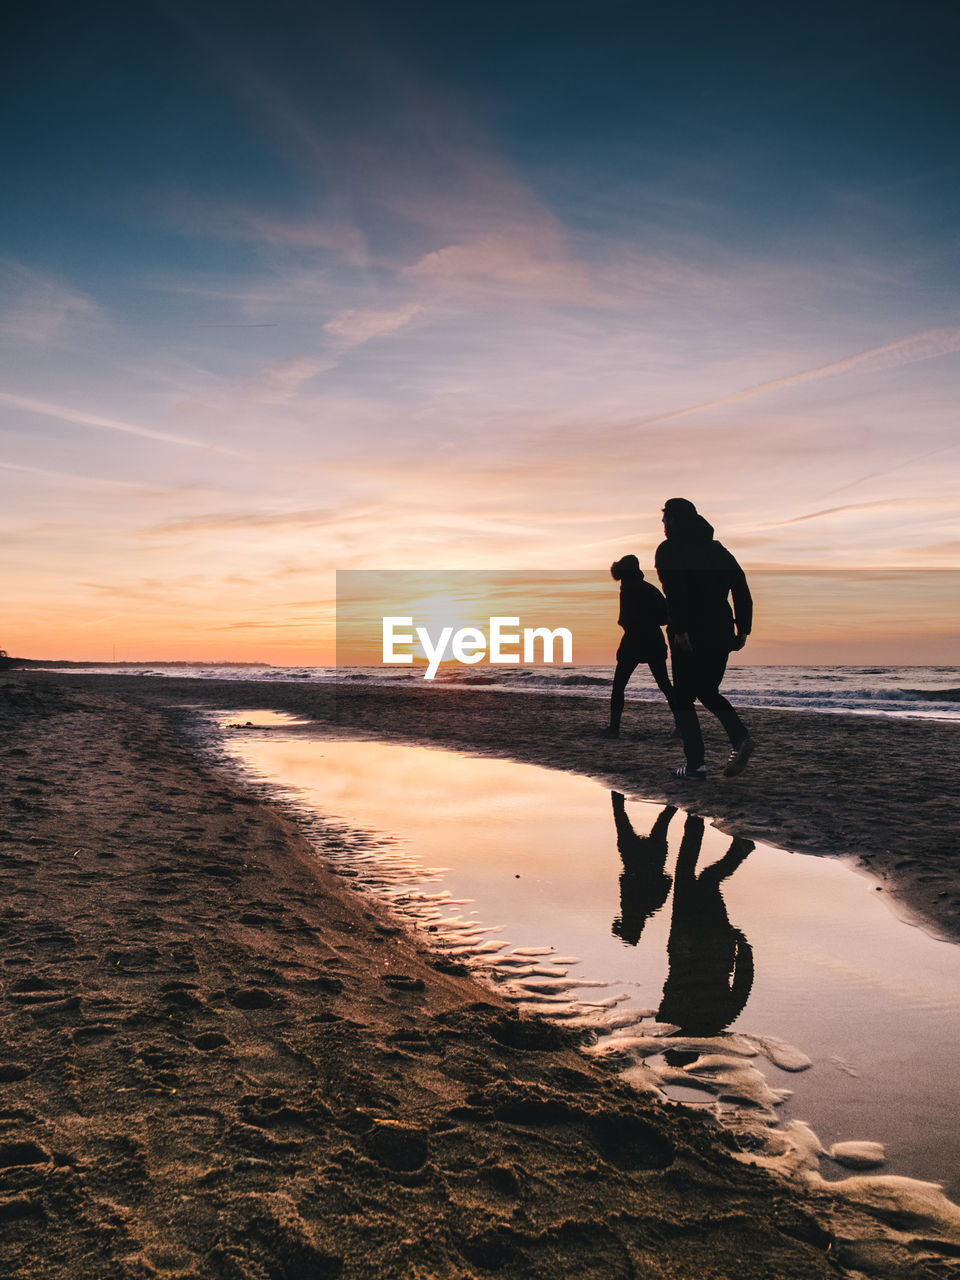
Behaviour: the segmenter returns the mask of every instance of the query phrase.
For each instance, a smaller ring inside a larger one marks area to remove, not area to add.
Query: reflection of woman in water
[[[617,845],[623,864],[623,873],[620,878],[621,912],[612,925],[612,933],[633,947],[637,944],[647,920],[663,906],[668,896],[672,880],[664,871],[667,854],[667,828],[677,808],[667,805],[657,818],[649,836],[637,836],[626,813],[623,794],[613,791],[611,795],[617,835]]]
[[[611,695],[610,724],[604,736],[616,739],[619,735],[625,689],[631,675],[641,663],[647,663],[654,679],[668,701],[672,706],[672,689],[667,670],[667,649],[661,628],[667,623],[666,601],[658,589],[645,581],[636,556],[628,555],[611,565],[611,576],[620,583],[620,611],[618,621],[624,633],[616,655],[617,662]]]
[[[657,1017],[662,1021],[677,1024],[684,1033],[696,1035],[715,1035],[734,1022],[745,1006],[752,986],[754,974],[752,949],[743,934],[730,924],[720,890],[721,882],[732,874],[756,846],[748,840],[734,838],[726,855],[696,876],[696,865],[701,849],[704,828],[703,819],[691,814],[686,820],[675,872],[672,918],[668,947],[670,967]]]

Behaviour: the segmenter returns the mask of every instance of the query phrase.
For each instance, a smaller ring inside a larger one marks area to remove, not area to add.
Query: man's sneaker
[[[723,772],[724,777],[733,777],[738,775],[745,769],[754,749],[754,740],[748,735],[731,753]]]
[[[682,780],[691,780],[704,781],[707,777],[707,773],[705,765],[693,768],[686,764],[673,771],[673,776]]]

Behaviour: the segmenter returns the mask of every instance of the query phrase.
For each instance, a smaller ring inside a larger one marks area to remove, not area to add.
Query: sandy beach
[[[343,734],[439,744],[589,774],[636,796],[693,806],[732,832],[804,852],[857,858],[877,874],[900,910],[940,936],[960,937],[960,886],[955,855],[960,785],[946,763],[957,756],[954,725],[791,713],[753,712],[759,754],[743,778],[681,790],[665,772],[676,751],[665,710],[653,704],[629,705],[621,740],[602,740],[602,706],[589,700],[491,693],[54,675],[31,671],[0,678],[4,783],[0,827],[3,1046],[0,1050],[0,1274],[12,1277],[149,1277],[311,1280],[315,1277],[827,1277],[942,1277],[958,1273],[960,1219],[936,1200],[866,1179],[841,1196],[800,1177],[789,1181],[749,1164],[728,1134],[689,1110],[644,1099],[555,1027],[518,1017],[494,995],[406,934],[322,860],[350,836],[333,826],[317,850],[292,823],[198,757],[184,732],[192,706],[292,710]],[[708,733],[710,760],[722,759],[722,743]]]

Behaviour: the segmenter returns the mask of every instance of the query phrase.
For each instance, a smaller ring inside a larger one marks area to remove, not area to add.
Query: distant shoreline
[[[34,659],[11,657],[6,660],[7,665],[11,667],[38,669],[62,668],[79,669],[104,669],[152,667],[170,667],[183,668],[208,667],[229,669],[236,668],[256,668],[275,669],[274,664],[263,662],[235,661],[220,660],[216,661],[200,660],[161,660],[155,659],[100,661],[88,661],[57,659]]]

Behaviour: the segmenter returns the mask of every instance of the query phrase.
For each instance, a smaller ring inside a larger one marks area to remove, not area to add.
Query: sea
[[[738,706],[960,722],[960,666],[756,666],[731,664],[723,684],[723,693]],[[242,665],[126,664],[68,668],[71,673],[112,674],[144,677],[265,682],[406,686],[425,684],[422,667],[311,667]],[[491,691],[520,692],[603,699],[609,697],[613,668],[606,666],[442,667],[428,687],[436,690],[477,688]],[[663,700],[645,666],[637,670],[627,689],[627,700]]]

